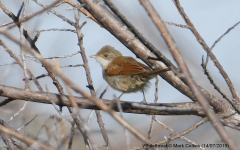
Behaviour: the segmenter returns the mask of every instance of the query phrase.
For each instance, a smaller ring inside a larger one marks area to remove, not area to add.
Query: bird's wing
[[[115,58],[108,66],[108,69],[105,70],[107,75],[109,76],[124,75],[133,75],[137,74],[142,73],[147,70],[150,70],[150,68],[146,66],[145,65],[138,62],[133,58],[131,57],[125,57],[123,58],[127,58],[123,60],[120,56],[119,58]]]

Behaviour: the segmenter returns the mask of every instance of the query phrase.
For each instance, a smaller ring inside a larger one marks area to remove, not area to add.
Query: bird
[[[155,77],[159,74],[170,70],[168,68],[162,69],[152,70],[147,66],[139,62],[135,59],[132,57],[122,56],[122,54],[113,47],[108,45],[106,45],[99,50],[96,55],[90,56],[91,58],[95,58],[97,61],[102,67],[102,73],[103,77],[110,86],[114,89],[123,93],[119,96],[119,98],[125,93],[129,93],[141,91],[143,92],[144,99],[141,103],[147,103],[146,100],[144,91],[144,87],[146,88],[150,82],[149,80],[150,80]]]

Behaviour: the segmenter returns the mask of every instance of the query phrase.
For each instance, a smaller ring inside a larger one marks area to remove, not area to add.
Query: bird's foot
[[[145,98],[141,103],[142,104],[148,104]]]

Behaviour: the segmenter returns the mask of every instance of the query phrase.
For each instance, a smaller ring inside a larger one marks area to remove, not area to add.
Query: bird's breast
[[[147,81],[143,81],[140,77],[134,76],[122,75],[112,76],[108,76],[103,70],[103,77],[111,87],[117,90],[125,93],[136,92],[142,89],[142,86],[144,86],[149,82]]]

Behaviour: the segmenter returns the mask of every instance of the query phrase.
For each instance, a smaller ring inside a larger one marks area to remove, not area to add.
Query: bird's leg
[[[107,85],[107,87],[105,89],[100,95],[99,99],[102,99],[103,96],[106,92],[109,87],[109,85]]]
[[[120,100],[121,96],[125,93],[121,92],[123,93],[117,98]]]
[[[147,102],[145,96],[144,90],[144,86],[141,86],[141,87],[143,94],[144,99],[143,100],[141,103],[143,104],[147,104]]]

